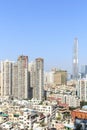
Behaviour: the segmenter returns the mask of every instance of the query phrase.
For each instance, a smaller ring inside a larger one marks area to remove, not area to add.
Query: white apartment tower
[[[81,102],[82,100],[87,101],[87,78],[83,78],[83,79],[78,80],[78,91],[77,89],[78,93],[78,97],[79,95]]]
[[[12,94],[14,97],[18,97],[18,64],[17,63],[13,63],[12,66]]]
[[[22,56],[24,55],[20,56],[19,56],[17,61],[18,65],[18,98],[23,99],[29,98],[28,97],[28,56]]]
[[[45,86],[52,86],[54,83],[54,75],[55,71],[51,70],[50,72],[45,72],[44,75],[44,82]]]
[[[12,62],[7,60],[6,61],[2,61],[1,64],[1,96],[10,96],[12,93]]]
[[[36,78],[35,82],[35,86],[33,92],[34,90],[34,94],[33,97],[39,100],[42,100],[44,96],[44,60],[41,58],[37,58],[35,61],[35,69],[36,67],[35,74],[35,80]]]

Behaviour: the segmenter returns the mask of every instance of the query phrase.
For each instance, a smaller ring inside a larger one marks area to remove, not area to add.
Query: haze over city
[[[31,0],[33,1],[28,0],[24,1],[25,0],[17,0],[13,1],[9,0],[2,0],[4,1],[0,1],[0,60],[6,60],[4,59],[15,60],[16,62],[17,57],[22,54],[30,56],[29,57],[29,61],[33,61],[36,57],[40,57],[44,58],[45,64],[45,69],[48,70],[54,67],[62,68],[67,70],[72,71],[72,62],[73,50],[74,38],[77,37],[79,42],[78,47],[79,45],[79,64],[87,64],[86,57],[87,37],[86,38],[87,31],[86,27],[87,23],[87,14],[86,16],[87,9],[86,4],[87,6],[87,1],[71,0],[65,0],[67,1],[61,0],[54,0],[56,1],[50,0]]]

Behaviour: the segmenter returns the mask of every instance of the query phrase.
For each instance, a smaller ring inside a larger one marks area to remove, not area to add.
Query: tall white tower
[[[12,94],[14,97],[18,97],[18,64],[14,62],[12,65]]]
[[[76,38],[74,39],[74,43],[73,56],[73,79],[77,80],[78,78],[78,39]]]
[[[19,56],[17,61],[18,67],[18,98],[23,99],[29,98],[28,97],[28,86],[29,88],[28,83],[28,56],[22,56],[24,55],[20,56]]]
[[[44,60],[41,58],[37,58],[35,61],[35,82],[34,93],[33,97],[39,100],[43,100],[44,94]]]
[[[1,96],[8,96],[12,95],[12,81],[11,83],[12,79],[12,62],[7,60],[6,61],[2,61],[1,64]]]

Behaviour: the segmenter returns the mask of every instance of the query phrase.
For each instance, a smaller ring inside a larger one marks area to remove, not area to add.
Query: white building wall
[[[54,81],[54,71],[49,71],[51,72],[45,72],[44,75],[44,79],[45,85],[53,85]]]

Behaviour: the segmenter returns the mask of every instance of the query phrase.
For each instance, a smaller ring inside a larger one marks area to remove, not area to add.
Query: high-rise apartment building
[[[45,86],[50,86],[48,87],[53,86],[54,82],[54,75],[55,71],[53,70],[49,71],[51,72],[45,72],[44,75],[44,82]]]
[[[83,79],[78,80],[78,90],[77,88],[78,96],[79,96],[81,101],[84,101],[82,100],[87,101],[87,78],[83,78]]]
[[[24,55],[20,56],[19,56],[17,61],[18,65],[18,98],[23,99],[29,98],[28,97],[28,87],[29,89],[28,82],[28,56],[22,56]]]
[[[13,63],[12,66],[12,94],[14,97],[18,97],[18,66],[17,62],[15,63]]]
[[[41,58],[37,58],[35,61],[35,85],[33,89],[33,95],[34,93],[33,98],[40,100],[42,100],[44,97],[44,60]]]
[[[12,62],[7,60],[6,61],[2,61],[1,64],[1,96],[8,96],[12,95]]]

